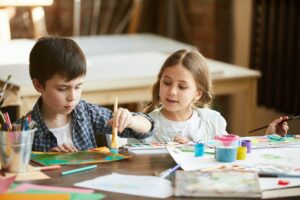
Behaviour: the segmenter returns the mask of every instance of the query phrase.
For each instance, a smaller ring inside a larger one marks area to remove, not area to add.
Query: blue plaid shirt
[[[96,105],[88,103],[81,99],[78,104],[71,114],[72,124],[72,139],[75,146],[78,150],[85,150],[97,147],[95,138],[94,134],[111,134],[112,130],[111,126],[107,125],[107,121],[112,117],[112,111],[106,108]],[[35,133],[32,149],[34,151],[44,151],[42,152],[50,151],[51,148],[57,146],[57,140],[53,133],[49,130],[44,121],[41,114],[40,107],[41,102],[42,104],[42,100],[40,97],[33,109],[30,113],[33,119],[37,124],[37,130]],[[141,113],[133,113],[136,114],[142,115],[145,117],[151,122],[152,126],[151,130],[147,133],[138,133],[131,129],[127,128],[121,133],[117,136],[129,138],[143,139],[152,136],[155,130],[154,122],[147,114]]]

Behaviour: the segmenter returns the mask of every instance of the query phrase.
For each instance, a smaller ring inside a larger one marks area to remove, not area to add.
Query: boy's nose
[[[67,97],[68,102],[69,101],[72,101],[76,99],[76,95],[75,91],[70,91]]]

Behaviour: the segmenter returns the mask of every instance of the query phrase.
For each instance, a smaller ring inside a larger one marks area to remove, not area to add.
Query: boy
[[[113,131],[111,127],[112,121],[112,111],[103,107],[85,102],[84,100],[80,100],[82,88],[81,87],[84,81],[86,70],[86,59],[80,47],[71,39],[60,37],[45,37],[39,39],[30,52],[29,67],[30,74],[34,87],[41,95],[30,114],[32,118],[38,125],[34,138],[32,150],[37,151],[51,151],[72,152],[80,150],[84,150],[97,147],[94,135],[96,133],[105,134],[109,134]],[[133,137],[139,139],[147,138],[153,134],[154,130],[154,123],[148,115],[139,113],[130,113],[127,109],[119,108],[116,113],[115,120],[118,125],[119,137]]]

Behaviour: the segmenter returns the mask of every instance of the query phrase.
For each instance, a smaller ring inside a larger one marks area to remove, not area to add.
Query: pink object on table
[[[10,175],[12,176],[7,175],[4,177],[0,175],[0,194],[5,193],[9,188],[14,181],[16,177],[16,175]]]

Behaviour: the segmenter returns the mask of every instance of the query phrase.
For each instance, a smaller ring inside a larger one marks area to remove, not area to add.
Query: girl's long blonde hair
[[[212,84],[210,76],[210,72],[206,60],[202,54],[194,50],[190,51],[183,49],[175,52],[167,58],[160,70],[160,71],[157,77],[157,81],[155,83],[152,88],[152,100],[145,109],[145,112],[148,113],[161,106],[160,97],[159,98],[160,81],[162,76],[165,69],[169,67],[173,67],[178,64],[180,64],[186,69],[191,72],[194,78],[198,90],[202,91],[202,97],[198,100],[194,102],[194,106],[199,107],[204,107],[212,102],[212,96],[211,92]]]

